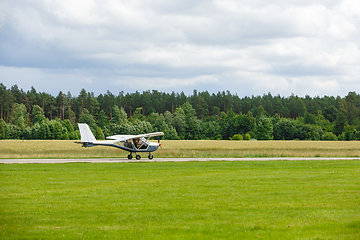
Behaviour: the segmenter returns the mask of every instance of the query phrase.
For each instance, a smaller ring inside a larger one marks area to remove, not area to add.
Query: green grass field
[[[87,163],[63,164],[20,164],[0,165],[0,239],[81,239],[85,238],[96,239],[240,239],[360,239],[360,161],[350,160],[348,161],[300,161],[232,162],[144,163],[127,163],[91,164]]]
[[[153,153],[155,158],[186,157],[196,157],[200,158],[217,157],[360,157],[360,141],[338,141],[334,142],[330,141],[239,141],[185,140],[164,140],[160,149]],[[75,144],[74,141],[56,140],[0,140],[0,158],[125,158],[129,153],[118,149],[110,147],[99,146],[88,148],[82,148],[80,144]],[[147,153],[141,154],[143,158],[147,158]]]

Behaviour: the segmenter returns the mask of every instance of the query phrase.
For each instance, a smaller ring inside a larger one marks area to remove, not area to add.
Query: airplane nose
[[[159,146],[161,146],[161,143],[159,143]]]

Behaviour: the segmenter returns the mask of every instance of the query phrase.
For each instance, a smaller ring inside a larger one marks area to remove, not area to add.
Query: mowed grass
[[[96,164],[82,163],[60,164],[18,164],[0,165],[0,239],[84,239],[215,239],[360,239],[360,161],[350,160],[348,161],[305,161],[231,162],[141,163],[122,163]]]
[[[235,141],[195,140],[162,140],[162,146],[154,154],[155,158],[188,157],[208,158],[211,157],[360,157],[360,141],[339,141],[335,142],[329,141]],[[80,144],[75,144],[74,141],[56,140],[0,140],[0,158],[126,158],[128,152],[115,148],[102,146],[98,146],[89,148],[82,148]],[[148,153],[141,153],[143,158],[147,157]]]

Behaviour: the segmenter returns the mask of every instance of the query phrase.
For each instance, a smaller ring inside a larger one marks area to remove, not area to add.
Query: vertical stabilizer
[[[96,142],[96,140],[88,125],[84,123],[78,123],[79,128],[81,137],[81,142]]]

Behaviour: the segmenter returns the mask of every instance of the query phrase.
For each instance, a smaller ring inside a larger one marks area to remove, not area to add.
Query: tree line
[[[80,139],[77,123],[88,123],[97,139],[103,139],[107,136],[118,134],[138,134],[156,131],[163,131],[165,139],[199,139],[248,140],[252,139],[265,140],[356,140],[360,139],[360,96],[355,92],[350,92],[344,97],[336,96],[312,97],[308,96],[300,97],[293,94],[289,97],[275,96],[269,93],[262,96],[240,97],[227,91],[215,93],[193,91],[191,95],[187,96],[183,93],[170,93],[160,92],[156,90],[131,93],[120,92],[116,95],[108,91],[104,94],[95,95],[82,89],[78,96],[73,96],[70,92],[66,94],[60,91],[56,97],[43,92],[38,92],[32,87],[27,93],[15,85],[8,88],[0,82],[0,139]]]

